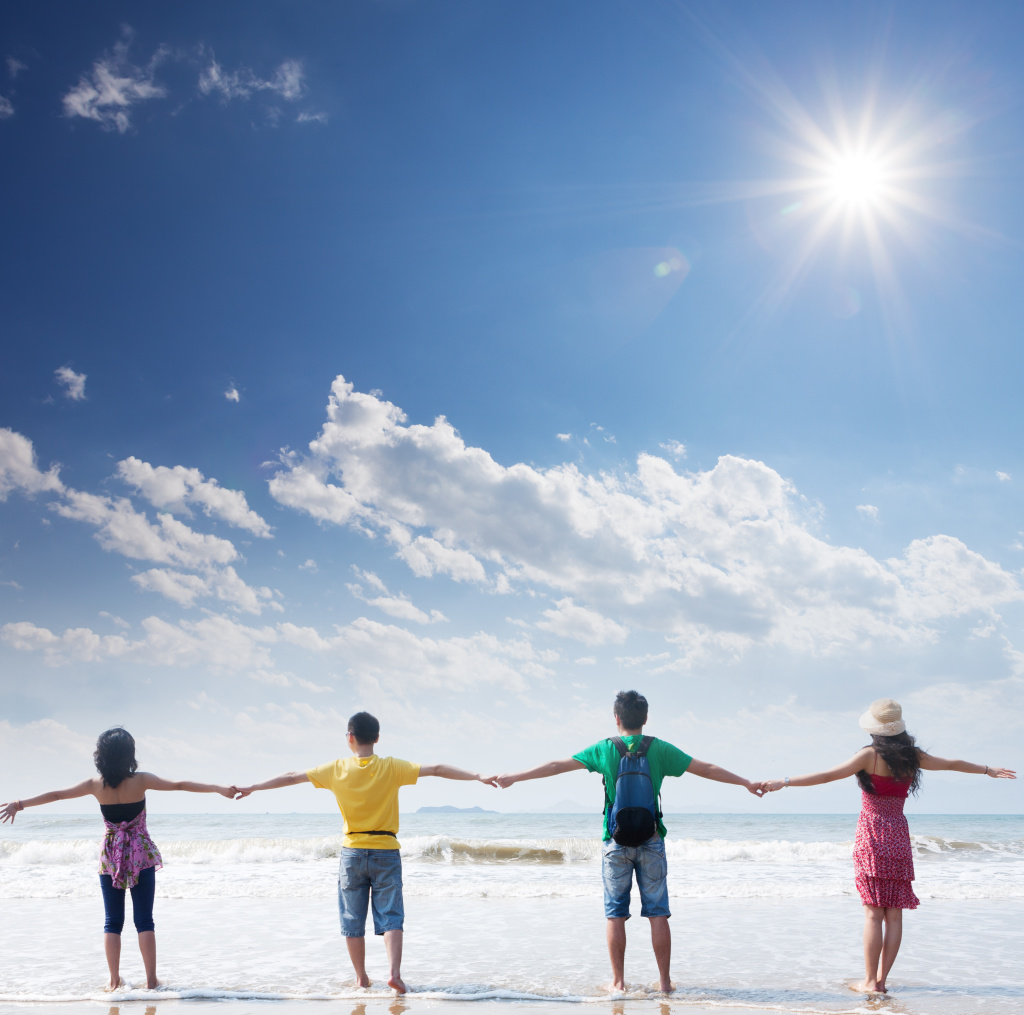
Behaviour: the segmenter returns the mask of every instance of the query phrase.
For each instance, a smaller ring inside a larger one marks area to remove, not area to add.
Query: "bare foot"
[[[851,984],[851,989],[856,992],[872,994],[877,994],[885,992],[879,989],[877,983],[866,981]]]
[[[147,981],[147,985],[146,989],[151,990],[156,990],[162,987],[162,983],[158,979],[154,979],[151,983]]]
[[[356,974],[356,988],[368,989],[371,984],[369,977],[365,973],[361,975]]]
[[[658,991],[660,993],[670,993],[674,991],[674,985],[670,982],[659,984]]]
[[[614,982],[602,985],[601,989],[610,993],[623,993],[626,989],[624,982]]]
[[[126,984],[123,978],[119,978],[118,984],[110,984],[104,988],[104,992],[113,992],[125,988]]]
[[[399,993],[407,993],[407,988],[400,976],[395,975],[388,979],[388,985],[394,990]]]

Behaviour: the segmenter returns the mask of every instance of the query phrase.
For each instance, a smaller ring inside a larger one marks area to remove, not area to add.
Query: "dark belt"
[[[372,830],[370,831],[350,831],[348,836],[363,835],[369,835],[386,836],[397,837],[396,834],[389,831]]]

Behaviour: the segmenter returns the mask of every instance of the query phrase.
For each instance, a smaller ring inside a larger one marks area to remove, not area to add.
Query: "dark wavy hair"
[[[119,726],[107,730],[99,736],[94,754],[95,766],[105,786],[116,787],[129,776],[137,771],[138,765],[135,755],[135,741],[128,731]]]
[[[908,733],[904,732],[893,736],[872,735],[872,746],[888,767],[893,777],[902,782],[910,782],[910,792],[917,796],[920,786],[921,771],[919,750],[915,745],[915,738]],[[857,772],[857,779],[862,789],[867,793],[876,794],[869,773],[863,769]]]
[[[613,709],[614,715],[618,718],[625,729],[639,729],[647,722],[648,714],[648,703],[645,697],[635,690],[619,691],[616,697]]]

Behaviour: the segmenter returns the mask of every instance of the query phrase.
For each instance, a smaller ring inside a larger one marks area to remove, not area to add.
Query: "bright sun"
[[[885,175],[880,160],[870,155],[862,154],[852,154],[839,157],[830,168],[827,180],[827,185],[832,197],[843,204],[863,208],[876,204],[885,194]]]

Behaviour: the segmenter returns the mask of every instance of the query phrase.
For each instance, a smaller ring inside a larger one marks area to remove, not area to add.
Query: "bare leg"
[[[625,918],[608,918],[606,926],[606,937],[613,977],[610,986],[611,990],[625,991],[624,974],[624,957],[626,946]]]
[[[404,993],[408,990],[402,979],[400,970],[402,958],[404,933],[402,930],[385,931],[383,936],[390,967],[388,985],[400,993]]]
[[[366,988],[371,985],[365,969],[365,937],[345,937],[349,957],[355,972],[357,986]]]
[[[902,909],[896,908],[887,908],[884,912],[884,940],[879,963],[877,979],[878,989],[882,991],[886,991],[886,980],[900,948],[902,936]]]
[[[109,989],[116,989],[120,982],[119,965],[121,946],[121,935],[113,933],[104,933],[104,947],[110,978]]]
[[[155,989],[159,984],[156,974],[156,954],[155,931],[145,931],[138,934],[140,952],[142,956],[147,979],[147,989]]]
[[[865,974],[863,982],[857,985],[854,989],[873,992],[878,990],[878,975],[879,963],[883,942],[883,921],[885,912],[882,908],[864,905],[865,921],[863,937],[865,968]]]
[[[669,992],[674,989],[670,979],[671,937],[671,932],[668,917],[650,917],[652,944],[659,971],[659,990],[663,992]]]

